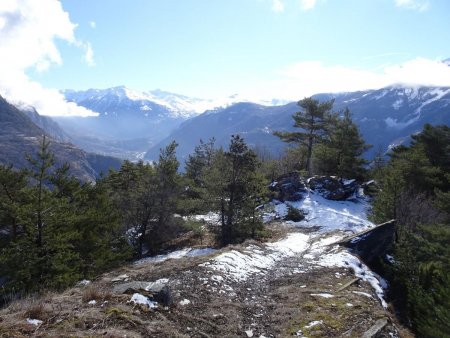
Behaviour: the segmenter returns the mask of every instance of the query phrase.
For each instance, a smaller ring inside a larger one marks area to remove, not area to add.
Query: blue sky
[[[450,85],[450,76],[445,77],[437,61],[450,57],[450,1],[444,0],[177,0],[62,0],[59,9],[54,9],[53,15],[34,8],[42,18],[42,24],[47,26],[47,34],[34,61],[30,60],[19,67],[27,81],[46,89],[76,89],[103,88],[122,85],[138,90],[162,89],[192,96],[210,98],[238,93],[248,97],[296,99],[322,91],[346,91],[378,87],[395,82],[405,82],[444,85]],[[1,0],[15,3],[15,11],[34,0]],[[55,6],[56,0],[39,0],[41,6]],[[2,34],[2,9],[0,4],[0,34]],[[64,34],[59,34],[58,25],[63,27]]]

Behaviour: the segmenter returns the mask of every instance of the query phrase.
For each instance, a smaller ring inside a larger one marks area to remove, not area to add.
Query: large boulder
[[[281,176],[275,181],[270,184],[270,189],[276,193],[276,199],[283,201],[297,201],[302,199],[303,195],[306,191],[306,185],[303,177],[300,176],[298,172],[292,172]]]
[[[331,200],[344,200],[354,195],[358,189],[358,185],[356,180],[346,180],[342,179],[340,180],[333,176],[316,176],[308,179],[308,184],[311,190],[313,190],[317,192],[325,198]]]

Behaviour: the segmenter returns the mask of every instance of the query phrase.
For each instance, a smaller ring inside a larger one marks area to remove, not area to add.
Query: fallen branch
[[[371,228],[358,233],[344,238],[344,239],[328,244],[327,246],[337,245],[341,245],[350,241],[355,238],[360,237],[373,231],[379,228],[384,226],[389,225],[396,222],[395,218],[391,220],[377,225]]]
[[[337,291],[338,292],[342,291],[353,284],[359,281],[360,279],[360,277],[357,277],[353,279],[339,288]]]

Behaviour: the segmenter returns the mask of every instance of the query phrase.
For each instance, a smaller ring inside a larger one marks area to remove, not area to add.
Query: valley
[[[75,144],[87,151],[134,161],[141,159],[156,160],[160,149],[166,146],[174,139],[179,145],[178,158],[184,161],[201,139],[205,141],[215,137],[217,146],[226,146],[231,135],[238,134],[244,137],[252,148],[266,149],[274,158],[284,151],[285,145],[272,135],[275,130],[293,131],[291,117],[298,109],[297,104],[280,102],[274,107],[265,102],[259,103],[235,101],[244,98],[232,97],[222,100],[203,100],[161,91],[145,92],[133,91],[125,87],[116,87],[103,90],[93,89],[85,91],[64,91],[66,99],[98,113],[98,117],[59,117],[55,119]],[[339,112],[348,108],[367,143],[373,146],[364,156],[369,160],[378,152],[385,153],[395,145],[408,144],[410,135],[419,132],[425,123],[440,124],[450,120],[450,89],[446,87],[420,87],[392,86],[381,89],[348,93],[317,94],[312,97],[321,100],[335,99],[334,111]]]

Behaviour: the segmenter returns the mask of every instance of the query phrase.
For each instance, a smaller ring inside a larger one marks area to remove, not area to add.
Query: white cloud
[[[90,23],[89,23],[91,28],[95,29],[96,27],[96,22],[94,21],[90,21]]]
[[[310,10],[314,8],[317,2],[317,0],[300,0],[300,6],[302,9],[303,10]]]
[[[272,10],[276,12],[283,12],[284,10],[284,2],[283,4],[282,0],[272,0]]]
[[[71,22],[68,13],[64,11],[59,0],[0,0],[0,94],[12,102],[21,102],[35,107],[41,113],[47,115],[92,115],[93,112],[66,102],[63,96],[55,90],[47,89],[30,79],[26,74],[26,70],[33,69],[40,71],[46,71],[51,65],[62,65],[62,59],[55,42],[57,38],[79,46],[73,33],[77,26]],[[85,57],[87,62],[92,61],[93,54],[88,45],[85,49]]]
[[[89,66],[95,66],[94,55],[94,53],[91,44],[88,42],[84,44],[85,52],[84,57],[83,57],[86,62]]]
[[[288,100],[296,100],[319,93],[336,92],[345,92],[369,89],[377,89],[391,85],[418,86],[450,86],[450,67],[443,62],[422,58],[417,58],[400,64],[394,65],[387,65],[376,70],[368,70],[337,65],[326,65],[318,61],[307,61],[295,63],[279,71],[275,79],[270,81],[261,81],[250,90],[243,95],[258,100],[273,98]]]
[[[395,0],[396,7],[400,7],[411,10],[424,11],[428,9],[429,5],[429,1],[427,0]]]

